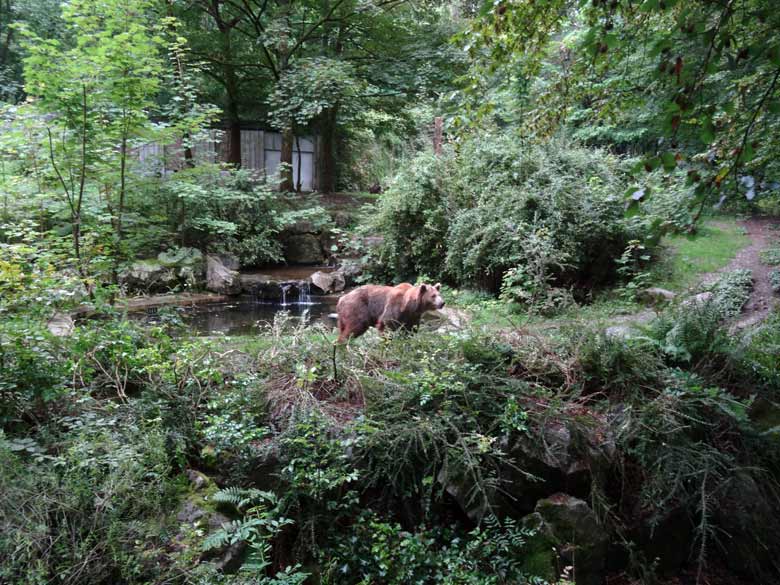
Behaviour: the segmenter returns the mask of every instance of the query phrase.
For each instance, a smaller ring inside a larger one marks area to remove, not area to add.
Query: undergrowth
[[[543,337],[523,327],[488,333],[467,325],[452,334],[429,330],[381,337],[373,331],[337,351],[334,372],[332,334],[319,325],[292,327],[283,316],[262,332],[263,341],[172,340],[162,328],[143,329],[127,322],[107,321],[102,328],[83,325],[72,338],[52,338],[32,323],[7,325],[2,329],[4,434],[1,439],[0,499],[2,579],[10,583],[59,582],[337,584],[398,583],[485,584],[562,582],[582,568],[588,553],[551,517],[534,516],[538,500],[574,497],[598,518],[594,529],[635,560],[621,569],[635,575],[661,570],[647,534],[680,529],[691,565],[706,568],[721,548],[730,551],[729,563],[762,577],[776,569],[778,538],[768,522],[778,511],[776,432],[753,418],[778,401],[778,315],[741,337],[728,334],[729,320],[748,292],[749,274],[737,273],[723,278],[701,302],[673,305],[637,336],[623,339],[582,327]],[[221,490],[204,498],[226,518],[185,532],[178,513],[193,497],[185,472],[195,467],[215,479]],[[208,561],[235,549],[231,574]],[[762,514],[748,512],[738,494],[745,492]],[[671,523],[685,517],[685,530]],[[570,545],[581,551],[567,558]],[[759,538],[761,547],[743,546]]]

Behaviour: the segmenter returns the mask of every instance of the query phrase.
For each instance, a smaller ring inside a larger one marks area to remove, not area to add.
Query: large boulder
[[[187,475],[190,482],[190,489],[189,493],[182,503],[176,515],[176,519],[179,524],[179,531],[173,540],[173,548],[183,552],[189,549],[201,546],[205,535],[209,535],[221,529],[230,522],[230,519],[215,509],[209,498],[216,492],[217,488],[215,483],[203,473],[193,470],[188,470]],[[246,541],[241,540],[231,543],[227,543],[220,547],[203,551],[200,556],[199,560],[213,563],[216,568],[227,573],[234,572],[239,569],[242,563],[246,548]]]
[[[178,284],[177,279],[174,269],[164,266],[156,260],[138,260],[119,274],[119,282],[122,286],[131,291],[148,293],[153,292],[165,292],[173,288]]]
[[[168,292],[174,289],[193,288],[200,287],[204,280],[205,264],[202,253],[198,249],[186,248],[175,248],[159,253],[156,259],[147,259],[135,261],[132,265],[119,274],[119,283],[129,291],[136,292],[153,293]]]
[[[331,272],[317,271],[310,276],[312,284],[325,294],[335,293],[343,291],[346,285],[344,275],[341,271]]]
[[[540,429],[533,433],[520,433],[513,440],[505,439],[503,449],[516,462],[517,468],[510,467],[505,472],[507,482],[505,491],[512,497],[506,505],[521,513],[526,513],[534,508],[538,499],[562,490],[580,497],[587,497],[594,477],[605,478],[609,472],[616,449],[616,445],[607,425],[595,420],[588,426],[553,420],[548,422]]]
[[[427,312],[424,316],[424,321],[431,324],[437,331],[444,332],[455,332],[460,331],[467,327],[471,319],[470,315],[464,310],[449,307],[445,307],[439,310]]]
[[[595,420],[586,428],[582,425],[570,425],[553,420],[531,433],[514,433],[501,439],[499,446],[511,462],[500,466],[498,482],[502,489],[487,488],[477,491],[474,477],[466,470],[451,465],[442,469],[436,480],[461,508],[468,517],[478,522],[489,509],[515,517],[525,516],[534,510],[539,500],[555,493],[563,491],[584,498],[589,496],[594,478],[604,483],[609,475],[616,448],[615,442],[606,425]]]
[[[241,285],[241,291],[248,294],[264,300],[272,300],[276,301],[282,299],[282,286],[280,282],[272,279],[267,275],[251,273],[240,274],[239,280]]]
[[[674,300],[676,296],[674,292],[658,287],[652,287],[640,291],[637,295],[638,299],[643,302],[655,305],[668,303]]]
[[[542,578],[549,583],[556,583],[563,572],[564,567],[561,566],[561,561],[557,553],[559,542],[552,530],[550,524],[545,521],[541,514],[534,512],[522,518],[520,522],[521,528],[531,535],[526,542],[521,563],[526,574]]]
[[[179,269],[184,267],[188,267],[196,269],[201,267],[204,261],[202,252],[198,249],[187,247],[179,247],[158,253],[157,260],[162,266],[170,268]]]
[[[536,512],[542,519],[546,533],[552,535],[558,543],[556,550],[562,566],[569,566],[576,585],[602,585],[604,581],[609,541],[609,535],[599,522],[595,514],[585,501],[563,493],[559,493],[539,501],[536,506]]]
[[[206,288],[215,293],[232,295],[240,293],[242,289],[241,276],[237,271],[229,268],[225,265],[220,257],[216,255],[208,255],[206,259]]]
[[[745,574],[749,574],[763,582],[774,582],[780,572],[780,539],[776,527],[776,520],[780,511],[773,488],[762,486],[746,473],[738,473],[732,482],[728,485],[715,510],[715,520],[720,531],[719,543],[723,550],[726,563],[732,570]]]
[[[61,337],[67,337],[73,334],[75,326],[73,319],[68,313],[56,312],[49,320],[47,323],[47,328],[54,336]]]
[[[635,543],[646,559],[653,561],[657,573],[670,575],[676,574],[689,559],[691,551],[691,545],[694,539],[694,528],[688,511],[682,506],[670,506],[662,517],[644,518],[628,535],[629,539]],[[642,512],[638,509],[635,517],[642,517]]]

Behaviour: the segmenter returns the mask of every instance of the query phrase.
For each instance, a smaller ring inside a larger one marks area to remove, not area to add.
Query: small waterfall
[[[282,295],[281,302],[281,306],[288,306],[287,299],[287,294],[288,290],[293,286],[290,284],[282,284],[280,288],[281,288]]]
[[[308,281],[301,281],[298,285],[298,304],[308,305],[312,304],[310,284]]]

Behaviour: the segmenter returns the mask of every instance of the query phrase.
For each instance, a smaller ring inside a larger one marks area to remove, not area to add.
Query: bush
[[[507,134],[491,133],[471,137],[437,157],[427,153],[420,154],[395,179],[381,201],[375,227],[385,238],[375,257],[388,273],[404,278],[422,274],[461,284],[478,284],[497,292],[503,275],[512,267],[529,275],[531,296],[538,294],[534,289],[573,284],[594,285],[609,281],[615,274],[614,259],[619,257],[629,239],[646,230],[624,219],[623,193],[625,186],[619,159],[602,151],[585,149],[562,139],[542,145],[531,144]],[[541,248],[546,256],[541,265],[538,259]]]
[[[162,183],[161,193],[165,207],[169,209],[168,220],[178,232],[182,243],[215,251],[227,252],[237,256],[244,265],[283,261],[282,246],[277,236],[286,227],[303,220],[323,224],[330,220],[322,208],[297,209],[292,201],[277,192],[271,178],[258,179],[246,171],[238,170],[224,171],[215,166],[203,165],[177,173],[172,179]]]
[[[0,322],[0,423],[4,426],[37,419],[44,414],[49,404],[63,395],[67,388],[70,372],[57,339],[51,335],[42,323],[30,319],[25,321],[19,320],[8,320]]]
[[[92,411],[62,420],[67,432],[57,436],[60,451],[52,453],[39,447],[34,439],[7,439],[0,434],[0,516],[3,528],[0,537],[0,582],[17,585],[49,582],[70,583],[151,583],[164,569],[155,556],[162,553],[163,518],[175,500],[176,486],[169,478],[171,468],[163,430],[118,412],[103,414]]]
[[[673,363],[683,363],[712,362],[711,357],[728,355],[732,350],[733,343],[723,323],[737,316],[749,297],[752,286],[752,273],[748,270],[737,270],[723,275],[710,286],[706,297],[695,297],[687,302],[665,313],[653,322],[650,328],[650,336],[656,340],[662,350]]]
[[[455,585],[541,584],[546,582],[540,577],[526,572],[526,566],[534,564],[526,541],[534,534],[529,530],[521,528],[509,518],[503,524],[493,517],[487,517],[483,526],[466,533],[455,528],[428,528],[421,526],[413,532],[405,531],[399,524],[386,521],[369,512],[364,512],[351,528],[352,537],[343,539],[327,563],[331,567],[322,583],[356,584],[379,583],[390,585],[406,585],[412,583]]]

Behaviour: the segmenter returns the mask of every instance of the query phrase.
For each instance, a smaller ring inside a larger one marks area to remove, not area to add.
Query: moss
[[[525,546],[525,553],[521,565],[524,574],[537,576],[549,582],[554,582],[558,576],[558,562],[555,550],[559,543],[552,534],[540,514],[534,513],[523,518],[521,524],[524,529],[532,531],[532,535],[528,539]]]

